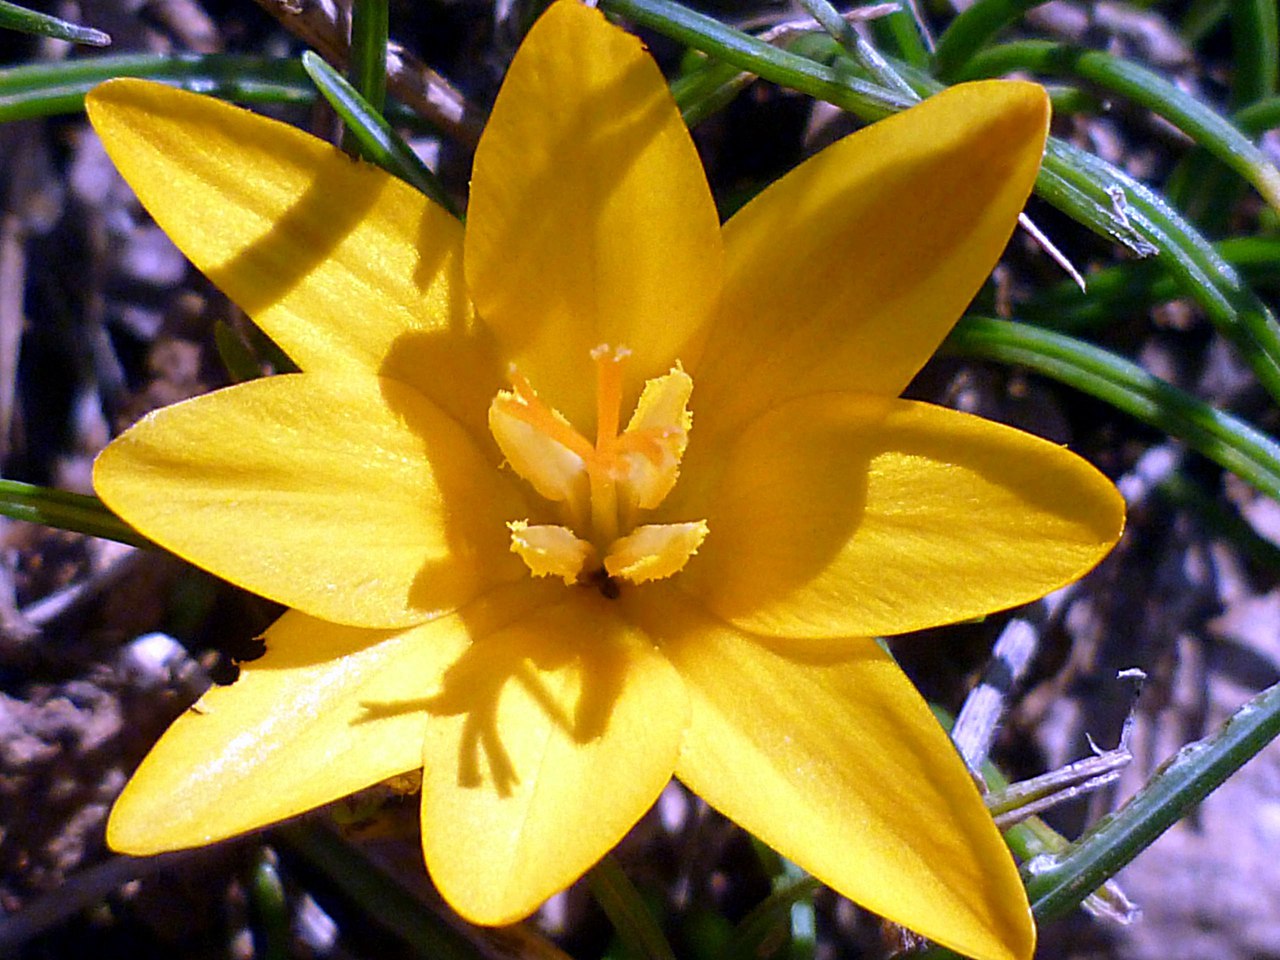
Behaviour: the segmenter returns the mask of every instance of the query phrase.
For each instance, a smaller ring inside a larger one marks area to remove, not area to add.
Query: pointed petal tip
[[[632,355],[624,380],[624,394],[634,398],[647,380],[667,373],[676,357],[687,361],[700,347],[720,287],[723,253],[718,214],[696,149],[659,68],[637,37],[609,24],[600,11],[566,0],[553,4],[534,24],[512,61],[475,154],[465,241],[464,269],[475,304],[503,350],[551,404],[577,426],[590,425],[596,410],[581,388],[581,365],[599,344],[625,345]],[[515,248],[530,251],[530,256],[511,258]]]
[[[105,129],[109,129],[115,110],[151,106],[164,99],[177,100],[201,96],[163,83],[135,77],[115,77],[99,83],[85,95],[85,109],[91,124],[101,137]]]
[[[173,801],[167,796],[161,798],[130,780],[110,810],[106,830],[106,841],[108,848],[117,853],[132,856],[150,856],[203,846],[221,838],[207,835],[198,830],[175,828],[166,806]]]
[[[1037,929],[1029,905],[1024,905],[1024,909],[1003,918],[1007,922],[997,927],[984,927],[975,931],[967,931],[955,937],[946,937],[938,933],[932,938],[939,944],[973,960],[1033,960],[1037,943]]]

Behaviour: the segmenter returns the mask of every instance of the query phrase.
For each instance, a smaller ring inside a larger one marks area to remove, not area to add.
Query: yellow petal
[[[124,79],[102,84],[87,96],[88,114],[114,163],[165,232],[210,279],[257,322],[304,370],[317,372],[358,370],[411,382],[482,437],[488,401],[503,383],[504,370],[494,359],[486,331],[474,322],[461,274],[462,225],[413,189],[373,165],[355,161],[329,145],[298,130],[215,100],[140,80]]]
[[[653,802],[670,777],[688,716],[687,698],[677,675],[646,638],[620,623],[613,603],[592,590],[578,589],[563,604],[542,610],[476,645],[447,673],[442,694],[433,702],[424,755],[423,842],[428,869],[445,899],[464,917],[482,924],[504,924],[530,914],[544,899],[572,883],[616,843]]]
[[[700,595],[711,610],[746,630],[776,637],[882,636],[963,620],[1028,602],[1082,576],[1108,552],[1123,527],[1124,503],[1113,486],[1088,463],[1061,447],[996,423],[927,404],[842,393],[793,400],[750,424],[730,454],[722,485],[693,490],[698,496],[671,509],[705,517],[712,534],[677,582],[685,590]],[[690,481],[698,477],[692,465],[685,471]]]
[[[905,112],[878,122],[822,151],[748,203],[725,227],[726,265],[725,296],[701,363],[693,370],[699,434],[726,431],[749,416],[793,396],[827,390],[846,390],[896,396],[933,352],[988,275],[1009,238],[1038,170],[1050,112],[1043,88],[1027,83],[991,81],[954,87]]]
[[[107,505],[159,544],[236,584],[323,619],[369,628],[406,626],[457,608],[494,582],[528,577],[523,564],[509,552],[507,519],[528,513],[512,479],[496,469],[496,458],[478,450],[467,432],[416,392],[393,380],[300,374],[253,381],[157,411],[112,443],[95,463],[94,486]]]
[[[592,382],[589,353],[600,344],[629,347],[624,407],[633,405],[645,380],[664,374],[676,358],[688,355],[719,289],[721,254],[718,219],[696,151],[659,70],[638,39],[608,24],[601,13],[572,0],[555,3],[535,24],[513,60],[476,153],[466,235],[466,278],[477,308],[502,343],[504,351],[552,405],[588,436],[594,432],[594,397],[581,385]]]
[[[338,626],[289,611],[266,632],[266,656],[242,666],[240,678],[230,686],[213,688],[171,726],[136,772],[112,810],[107,841],[117,851],[142,855],[206,844],[298,814],[421,765],[422,735],[429,718],[423,700],[438,689],[441,674],[466,647],[467,631],[460,616],[449,617],[399,633]]]
[[[782,656],[681,600],[674,583],[657,585],[637,616],[685,680],[693,710],[676,775],[717,809],[842,894],[877,913],[977,960],[1030,960],[1035,930],[1018,872],[958,755],[908,680],[873,641],[840,644],[840,653],[809,653],[802,659]]]

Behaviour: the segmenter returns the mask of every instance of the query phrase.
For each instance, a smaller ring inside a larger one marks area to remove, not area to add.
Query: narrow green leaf
[[[156,546],[111,512],[98,498],[9,480],[0,480],[0,515],[120,542],[140,547]]]
[[[1088,274],[1088,291],[1083,293],[1073,281],[1064,281],[1035,294],[1018,309],[1022,318],[1062,332],[1096,329],[1123,322],[1148,311],[1152,306],[1182,296],[1182,290],[1156,259],[1123,263]],[[1269,289],[1280,289],[1280,238],[1243,237],[1222,241],[1214,245],[1215,252],[1240,273],[1246,284]]]
[[[1276,0],[1231,0],[1230,8],[1232,39],[1234,50],[1234,73],[1232,85],[1232,103],[1239,108],[1277,94],[1278,72],[1280,68],[1280,26]]]
[[[1272,498],[1280,499],[1280,445],[1274,439],[1246,423],[1207,404],[1130,362],[1098,347],[1067,336],[1022,323],[970,316],[963,318],[943,345],[950,354],[1024,366],[1097,398],[1183,442]]]
[[[723,960],[752,960],[769,955],[768,946],[787,934],[790,928],[792,909],[796,904],[811,900],[815,892],[822,888],[822,884],[810,875],[782,885],[755,907],[737,924],[722,954]]]
[[[1095,115],[1105,113],[1107,108],[1103,99],[1091,91],[1087,91],[1076,86],[1060,84],[1045,84],[1044,86],[1050,98],[1053,114],[1058,116],[1088,114]]]
[[[828,34],[835,41],[850,55],[875,82],[885,89],[893,90],[912,101],[920,99],[915,92],[868,42],[855,30],[850,22],[843,18],[827,0],[799,0],[800,4]]]
[[[374,110],[344,78],[315,53],[308,51],[302,55],[303,68],[360,143],[365,157],[411,185],[452,213],[456,214],[453,204],[434,174],[400,137],[386,120]]]
[[[774,46],[670,0],[601,0],[600,6],[607,11],[654,30],[677,41],[767,80],[832,103],[864,119],[876,119],[911,105],[912,99],[836,69]]]
[[[355,0],[352,11],[352,30],[350,76],[351,84],[361,95],[374,112],[381,114],[385,106],[386,96],[386,59],[389,23],[388,0]]]
[[[1271,96],[1241,109],[1233,117],[1234,122],[1243,132],[1255,136],[1273,128],[1280,127],[1280,96]]]
[[[1062,917],[1077,907],[1089,894],[1124,867],[1280,734],[1280,683],[1265,690],[1243,706],[1212,736],[1185,746],[1153,775],[1146,785],[1117,812],[1103,819],[1059,857],[1047,857],[1024,867],[1023,872],[1033,913],[1040,922]],[[921,960],[951,960],[959,955],[937,947],[921,955]]]
[[[1237,174],[1204,149],[1196,146],[1179,160],[1163,183],[1163,193],[1169,203],[1207,235],[1223,235],[1230,232],[1229,221],[1238,211],[1247,187]]]
[[[385,108],[387,86],[386,69],[389,23],[389,0],[354,0],[352,12],[352,31],[350,72],[352,84],[374,112],[381,114]]]
[[[104,32],[92,28],[79,25],[42,13],[36,12],[4,0],[0,0],[0,28],[53,38],[91,46],[105,46],[111,44],[111,37]]]
[[[1158,495],[1172,504],[1175,509],[1191,513],[1213,539],[1227,541],[1245,557],[1274,576],[1280,572],[1280,546],[1263,536],[1233,508],[1226,505],[1220,497],[1208,491],[1199,483],[1176,471],[1160,482],[1156,489]]]
[[[291,921],[287,896],[272,855],[266,848],[261,848],[251,866],[248,887],[252,936],[254,943],[254,957],[260,960],[288,960],[289,954]]]
[[[1069,847],[1070,842],[1038,816],[1032,815],[1005,830],[1003,834],[1006,843],[1021,863],[1044,854],[1060,854]],[[1090,894],[1095,907],[1112,915],[1123,915],[1126,911],[1126,903],[1122,893],[1111,885],[1104,885]],[[982,764],[982,776],[989,792],[996,792],[1008,789],[1012,781],[989,759]],[[950,734],[954,724],[954,717],[947,710],[930,701],[929,706],[943,728]]]
[[[592,895],[608,917],[627,953],[636,960],[675,960],[674,953],[658,924],[637,890],[611,855],[607,855],[586,875]]]
[[[96,85],[113,77],[132,76],[167,82],[177,87],[242,103],[310,103],[314,98],[314,90],[298,62],[271,58],[215,54],[166,56],[150,55],[107,56],[49,64],[36,64],[0,70],[0,122],[81,112],[85,94]]]
[[[1047,0],[978,0],[959,14],[939,38],[934,57],[936,75],[948,79],[961,70],[979,50],[985,46],[1000,30],[1018,20],[1029,10]]]
[[[708,58],[697,68],[689,71],[674,79],[671,84],[671,91],[686,125],[693,128],[726,106],[748,85],[755,80],[754,75],[741,70],[737,66]]]
[[[1182,18],[1179,31],[1187,46],[1195,48],[1211,33],[1215,30],[1228,15],[1230,0],[1192,0]]]
[[[1088,228],[1125,243],[1138,252],[1154,253],[1187,295],[1193,297],[1216,327],[1240,352],[1265,389],[1274,397],[1280,398],[1280,328],[1268,308],[1217,253],[1209,243],[1156,193],[1105,161],[1056,138],[1049,138],[1036,192]]]
[[[251,350],[229,324],[222,320],[217,320],[214,327],[214,338],[216,348],[223,365],[232,381],[238,383],[260,378],[263,372],[258,361]]]
[[[927,26],[917,19],[918,8],[915,2],[904,0],[901,10],[870,21],[869,26],[877,40],[895,52],[899,59],[918,69],[926,69],[930,66],[932,55],[930,47],[932,40],[927,31]]]
[[[972,58],[966,68],[959,73],[958,79],[998,76],[1017,70],[1082,79],[1133,101],[1167,120],[1250,182],[1273,208],[1280,209],[1280,172],[1254,144],[1227,119],[1162,77],[1131,61],[1102,52],[1054,42],[1029,40],[1011,43],[990,49]]]

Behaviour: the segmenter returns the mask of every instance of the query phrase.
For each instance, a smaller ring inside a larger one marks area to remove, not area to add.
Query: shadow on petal
[[[698,477],[690,492],[699,499],[682,509],[706,517],[711,535],[678,584],[722,618],[755,633],[792,638],[890,635],[980,616],[1033,600],[1086,573],[1109,551],[1123,525],[1123,504],[1110,483],[1086,462],[1054,444],[991,422],[927,404],[829,392],[790,401],[750,423],[725,458],[722,479]]]
[[[479,787],[489,781],[500,795],[506,796],[530,773],[529,764],[536,762],[536,751],[523,742],[537,727],[549,732],[535,734],[535,738],[558,735],[577,744],[587,744],[604,735],[615,703],[623,688],[629,657],[619,638],[620,621],[603,608],[610,602],[578,587],[568,601],[541,608],[505,628],[472,644],[445,674],[441,691],[424,702],[427,710],[438,717],[463,717],[458,740],[458,786]]]
[[[205,271],[212,282],[221,289],[233,291],[236,302],[251,317],[260,314],[283,298],[321,264],[330,258],[345,238],[358,227],[377,203],[378,193],[374,191],[353,191],[349,189],[349,178],[334,168],[319,168],[308,188],[260,238],[241,249],[234,257]],[[336,191],[346,199],[338,206],[332,202]]]
[[[687,307],[688,315],[674,315],[655,293],[671,280],[664,247],[654,239],[674,230],[666,183],[639,180],[646,170],[671,153],[673,107],[667,91],[654,83],[656,72],[646,56],[601,79],[587,63],[579,88],[568,99],[572,117],[537,129],[545,138],[532,154],[507,131],[482,143],[474,172],[473,205],[467,228],[467,273],[476,305],[495,332],[505,356],[516,362],[546,400],[579,428],[590,432],[595,413],[593,398],[582,386],[591,382],[589,352],[601,343],[627,346],[634,358],[625,375],[624,407],[633,406],[645,381],[665,373],[676,358],[696,352],[703,336],[702,304]],[[551,81],[520,73],[527,86],[508,93],[506,111],[514,113],[517,94],[533,101],[528,110],[558,110],[546,102],[556,91],[540,88]],[[520,168],[515,181],[502,173],[511,164]],[[494,115],[505,108],[500,98]]]
[[[728,449],[714,443],[699,444],[697,414],[686,460],[669,506],[665,503],[658,516],[704,517],[711,533],[677,580],[687,593],[716,598],[716,610],[727,617],[784,599],[827,567],[857,530],[865,512],[868,477],[879,439],[873,426],[889,413],[889,402],[868,397],[862,417],[850,418],[836,403],[826,405],[819,396],[800,410],[783,408],[768,412],[747,426]]]

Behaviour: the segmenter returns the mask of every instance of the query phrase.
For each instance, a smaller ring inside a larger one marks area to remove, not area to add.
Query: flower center
[[[596,437],[593,445],[561,414],[541,400],[529,382],[513,365],[508,372],[512,390],[499,392],[489,407],[489,427],[507,463],[541,495],[559,506],[562,523],[532,525],[526,520],[511,522],[512,548],[537,576],[557,575],[567,582],[596,585],[607,596],[616,597],[621,580],[637,584],[670,576],[682,569],[707,535],[707,523],[638,524],[643,513],[658,506],[674,486],[692,422],[688,406],[693,380],[677,365],[667,374],[647,381],[628,425],[619,432],[624,370],[630,354],[626,348],[601,345],[590,353],[596,368]]]

